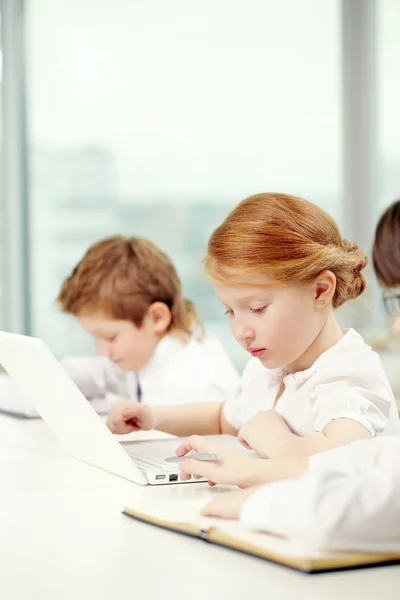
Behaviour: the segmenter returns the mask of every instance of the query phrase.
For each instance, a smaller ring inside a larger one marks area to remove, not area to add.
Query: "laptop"
[[[28,400],[14,381],[5,373],[0,373],[0,412],[17,418],[26,419],[40,419],[40,415],[34,407]],[[107,415],[112,405],[108,398],[94,397],[87,400],[95,411],[100,415]]]
[[[0,331],[0,363],[32,404],[68,453],[80,460],[141,485],[155,485],[185,483],[192,482],[180,480],[178,466],[167,462],[163,459],[173,455],[182,438],[175,438],[118,442],[42,340],[38,338]],[[234,436],[227,435],[209,436],[240,451],[247,453]],[[196,482],[203,480],[192,480]]]

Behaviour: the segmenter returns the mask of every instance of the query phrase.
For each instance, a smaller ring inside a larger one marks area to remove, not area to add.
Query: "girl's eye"
[[[224,314],[229,316],[232,315],[233,315],[233,310],[229,309],[227,309]]]
[[[107,340],[105,341],[112,342],[116,339],[116,337],[118,336],[114,335],[112,336],[111,336],[104,338]]]
[[[262,306],[264,307],[256,308],[250,308],[251,312],[255,314],[262,314],[265,310],[268,307],[266,306]]]

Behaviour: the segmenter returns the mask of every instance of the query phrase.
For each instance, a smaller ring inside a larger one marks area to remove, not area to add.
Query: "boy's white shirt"
[[[151,405],[164,405],[203,401],[210,402],[223,402],[236,393],[239,381],[239,377],[219,340],[211,332],[207,331],[200,342],[194,334],[186,343],[174,335],[167,335],[158,343],[151,359],[138,373],[124,371],[109,359],[101,356],[85,357],[66,357],[62,362],[65,369],[87,399],[104,397],[108,394],[137,401],[137,380],[139,380],[142,394],[141,402]]]
[[[240,518],[242,524],[250,528],[280,535],[302,544],[311,550],[400,552],[400,436],[387,436],[360,441],[310,457],[309,471],[299,478],[275,482],[264,486],[254,493],[243,505]]]
[[[381,365],[379,357],[353,329],[348,329],[337,344],[321,355],[309,369],[289,375],[284,368],[271,370],[264,367],[257,358],[251,359],[243,372],[239,392],[224,405],[224,414],[229,423],[238,429],[260,411],[275,409],[298,435],[303,436],[322,431],[329,422],[338,418],[348,418],[359,422],[368,430],[372,437],[379,435],[400,435],[400,420],[390,385]],[[275,405],[275,401],[283,380],[285,387],[284,391]]]

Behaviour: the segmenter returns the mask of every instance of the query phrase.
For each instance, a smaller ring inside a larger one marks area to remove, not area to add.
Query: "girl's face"
[[[241,346],[253,356],[257,357],[266,368],[286,367],[289,372],[296,372],[303,356],[310,348],[322,330],[327,318],[326,310],[321,310],[320,292],[314,282],[305,284],[270,287],[271,281],[265,276],[249,279],[249,286],[234,286],[213,282],[218,299],[224,305],[232,333]]]

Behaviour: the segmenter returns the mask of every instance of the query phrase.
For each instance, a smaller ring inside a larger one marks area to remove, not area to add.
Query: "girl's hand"
[[[150,430],[155,428],[156,424],[152,409],[145,405],[138,403],[121,399],[116,401],[112,406],[108,415],[106,424],[112,433],[119,434],[124,434],[141,430]]]
[[[218,458],[213,461],[198,461],[194,459],[188,459],[180,463],[180,475],[181,479],[186,480],[193,476],[198,479],[205,478],[209,480],[209,485],[214,485],[217,483],[227,485],[236,485],[240,487],[246,487],[251,484],[250,479],[255,467],[255,463],[259,462],[257,459],[251,458],[214,441],[207,440],[197,435],[193,435],[180,445],[176,451],[177,456],[183,456],[191,452],[200,453],[215,454]]]

